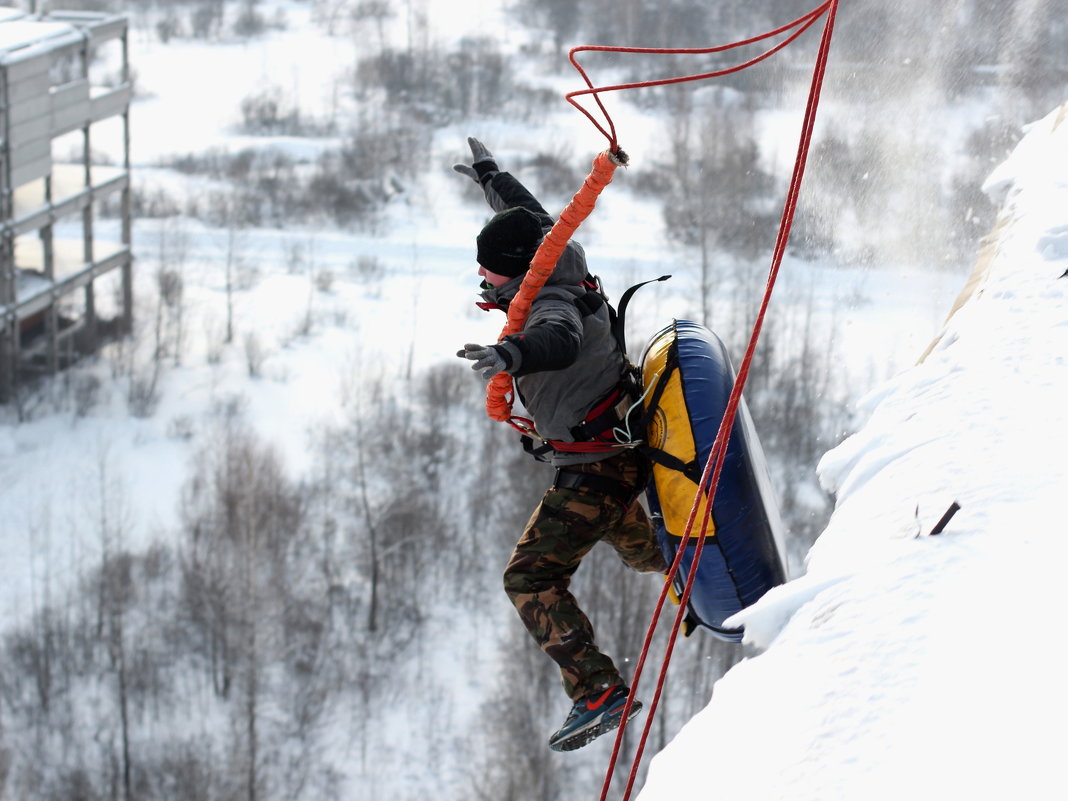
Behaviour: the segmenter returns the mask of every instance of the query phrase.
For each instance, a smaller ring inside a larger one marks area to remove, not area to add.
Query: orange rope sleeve
[[[510,302],[507,321],[498,341],[523,329],[532,303],[552,273],[566,245],[578,227],[593,211],[597,197],[612,179],[616,167],[627,163],[626,155],[620,150],[614,154],[606,150],[594,159],[592,169],[582,186],[562,212],[536,252],[514,299]],[[514,396],[512,375],[498,372],[487,385],[486,409],[490,418],[500,421],[510,420]]]

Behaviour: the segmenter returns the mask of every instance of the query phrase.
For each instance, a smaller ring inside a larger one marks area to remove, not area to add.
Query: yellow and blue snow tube
[[[654,464],[646,495],[660,544],[669,563],[673,561],[683,540],[687,522],[698,495],[699,481],[722,420],[734,382],[734,371],[723,342],[705,326],[678,319],[653,336],[642,358],[648,450]],[[739,642],[743,632],[723,626],[725,620],[786,580],[782,525],[763,452],[743,399],[731,433],[722,472],[713,502],[709,506],[707,493],[702,493],[701,503],[675,579],[679,594],[693,568],[693,555],[705,516],[711,516],[687,612],[691,624],[701,625],[723,640]]]

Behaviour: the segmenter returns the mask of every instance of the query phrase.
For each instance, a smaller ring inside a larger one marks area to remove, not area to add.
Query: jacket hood
[[[584,252],[580,244],[572,240],[568,242],[553,271],[546,282],[545,286],[580,286],[586,277],[587,267]],[[526,272],[500,286],[487,288],[484,281],[481,296],[485,302],[507,308],[508,304],[517,294]]]

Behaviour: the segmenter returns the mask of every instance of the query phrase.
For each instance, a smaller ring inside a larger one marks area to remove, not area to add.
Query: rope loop
[[[608,139],[610,152],[616,152],[618,148],[615,125],[600,98],[600,94],[610,92],[667,85],[715,78],[739,72],[767,59],[793,42],[799,37],[833,6],[837,6],[838,0],[826,0],[817,7],[796,19],[771,31],[729,44],[703,48],[658,48],[599,46],[579,46],[569,49],[569,60],[588,87],[565,94],[566,100],[588,118],[597,130]],[[754,44],[788,32],[792,31],[789,36],[757,56],[729,67],[717,70],[662,79],[596,87],[592,83],[585,68],[578,63],[577,54],[585,52],[606,52],[628,54],[667,55],[702,55],[724,52]],[[591,94],[607,125],[607,131],[593,114],[574,99]]]

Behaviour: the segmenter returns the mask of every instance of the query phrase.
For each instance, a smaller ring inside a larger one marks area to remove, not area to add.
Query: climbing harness
[[[521,433],[521,440],[524,450],[539,460],[548,461],[552,451],[568,453],[605,453],[624,447],[636,447],[642,443],[646,420],[639,412],[644,394],[639,369],[626,358],[628,351],[625,332],[626,310],[636,291],[649,284],[670,279],[670,274],[633,285],[624,292],[617,307],[613,307],[605,294],[599,278],[588,274],[582,285],[586,292],[575,300],[575,305],[583,317],[594,314],[603,307],[607,308],[611,333],[625,361],[625,367],[615,388],[593,406],[582,421],[570,429],[571,440],[553,440],[544,438],[537,434],[533,419],[510,415],[507,421]]]
[[[625,483],[601,476],[570,470],[564,468],[558,470],[553,485],[553,489],[590,489],[613,498],[625,508],[629,509],[641,492],[643,487]]]

